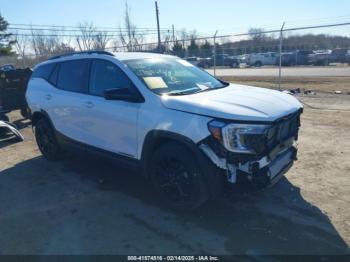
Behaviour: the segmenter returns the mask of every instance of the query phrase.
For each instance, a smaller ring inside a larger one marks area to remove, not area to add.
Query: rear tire
[[[56,161],[62,159],[63,153],[61,148],[57,141],[54,131],[51,125],[47,119],[43,118],[36,123],[35,128],[35,136],[39,149],[44,157],[51,161]]]
[[[29,117],[29,108],[27,107],[22,108],[20,110],[20,114],[21,114],[23,118],[28,119]]]
[[[203,173],[192,152],[180,144],[173,142],[169,142],[159,147],[154,153],[151,159],[149,169],[149,175],[152,183],[162,198],[173,208],[184,210],[191,210],[199,207],[205,203],[210,197],[209,191]]]
[[[230,66],[232,68],[238,68],[239,66],[237,62],[233,62]]]

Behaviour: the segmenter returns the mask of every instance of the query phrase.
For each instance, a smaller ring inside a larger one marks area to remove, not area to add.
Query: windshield
[[[228,85],[216,79],[212,76],[184,60],[173,58],[157,58],[155,59],[145,59],[131,60],[125,62],[129,67],[138,77],[142,81],[143,81],[150,90],[158,94],[181,95],[191,94],[225,87]]]

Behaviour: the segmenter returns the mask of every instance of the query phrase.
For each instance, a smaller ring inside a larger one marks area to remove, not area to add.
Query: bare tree
[[[39,61],[53,55],[57,55],[69,52],[73,52],[74,48],[70,45],[69,41],[65,41],[65,39],[58,30],[52,31],[48,30],[47,32],[43,31],[40,31],[32,29],[31,31],[30,44],[31,49],[35,54]]]
[[[92,22],[89,22],[85,21],[81,23],[79,23],[78,28],[79,26],[80,33],[77,37],[76,35],[76,40],[78,47],[80,51],[88,50],[92,50],[94,48],[96,36],[96,29]]]
[[[59,45],[60,40],[57,35],[44,34],[46,33],[42,31],[39,31],[31,30],[31,45],[34,52],[37,56],[47,56],[53,54],[56,46]]]
[[[139,50],[143,47],[140,46],[144,40],[144,36],[143,35],[138,33],[137,27],[136,25],[132,23],[131,16],[130,17],[131,10],[129,7],[127,2],[126,1],[125,7],[124,20],[124,24],[125,28],[123,31],[121,27],[119,29],[120,33],[119,37],[122,44],[122,45],[126,46],[127,51],[132,51]]]
[[[95,34],[95,35],[93,47],[96,50],[105,50],[108,44],[111,39],[111,38],[108,32],[104,31],[100,31]]]
[[[263,41],[267,38],[265,33],[263,32],[266,31],[262,28],[250,28],[248,32],[250,39],[253,40],[253,41],[258,43]]]
[[[186,46],[185,39],[188,39],[189,35],[189,34],[185,28],[183,28],[180,32],[180,39],[182,39],[182,46],[184,47]]]
[[[168,52],[166,51],[170,50],[171,42],[172,38],[172,34],[169,29],[168,31],[162,34],[162,39],[164,39],[163,42],[163,48],[166,50],[160,50],[163,51]]]
[[[15,48],[20,57],[21,57],[22,61],[22,66],[23,68],[26,67],[26,54],[29,42],[29,40],[27,36],[26,35],[22,35],[16,34],[15,41]]]

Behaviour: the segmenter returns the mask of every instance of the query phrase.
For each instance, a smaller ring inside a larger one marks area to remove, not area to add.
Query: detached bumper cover
[[[4,121],[0,121],[0,129],[4,129],[8,132],[10,132],[16,136],[21,142],[22,140],[23,142],[24,138],[20,132],[12,125],[11,124]]]

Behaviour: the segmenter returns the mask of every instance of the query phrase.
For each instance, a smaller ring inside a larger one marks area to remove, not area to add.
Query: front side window
[[[153,59],[141,59],[125,61],[128,66],[149,89],[157,94],[180,95],[184,95],[196,93],[204,91],[209,91],[215,89],[227,87],[227,84],[220,81],[204,71],[194,66],[187,61],[175,58],[155,58]]]
[[[115,65],[109,61],[101,60],[94,60],[91,67],[90,84],[89,93],[93,95],[99,96],[103,96],[104,90],[122,88],[131,88],[131,82],[127,76]]]
[[[60,89],[73,92],[86,93],[87,91],[88,81],[87,76],[88,74],[89,60],[71,60],[73,61],[63,62],[60,65],[59,73],[57,81],[57,87]]]

